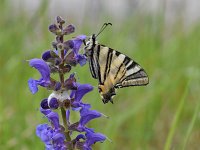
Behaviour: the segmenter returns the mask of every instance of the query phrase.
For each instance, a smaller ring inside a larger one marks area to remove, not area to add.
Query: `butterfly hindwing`
[[[121,88],[131,86],[140,86],[148,84],[148,77],[145,71],[144,70],[139,64],[132,60],[127,56],[126,55],[124,63],[126,72],[124,76],[121,78],[120,82],[115,85],[116,88]]]

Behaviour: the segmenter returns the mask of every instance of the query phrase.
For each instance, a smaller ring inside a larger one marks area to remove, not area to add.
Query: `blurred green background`
[[[76,26],[76,32],[68,38],[81,34],[91,35],[93,33],[97,33],[104,22],[112,22],[113,26],[108,28],[98,37],[98,41],[103,44],[118,50],[132,58],[136,61],[145,69],[149,76],[150,80],[150,85],[143,87],[133,87],[121,89],[117,91],[117,95],[114,99],[114,104],[103,104],[97,90],[97,81],[90,76],[88,65],[74,68],[72,71],[77,73],[78,78],[78,82],[91,84],[95,87],[94,91],[88,94],[84,97],[84,101],[92,104],[92,108],[101,112],[108,116],[109,119],[101,118],[92,121],[89,126],[95,128],[97,132],[105,133],[113,142],[106,141],[100,144],[95,144],[94,149],[109,150],[135,150],[186,149],[195,150],[199,149],[200,135],[200,66],[200,22],[191,20],[192,15],[186,16],[183,11],[185,5],[181,3],[172,7],[165,1],[152,11],[148,12],[146,8],[151,7],[150,2],[140,4],[137,0],[124,2],[116,1],[94,1],[90,0],[62,1],[34,1],[37,3],[32,5],[31,1],[25,1],[1,0],[0,5],[0,103],[0,149],[9,150],[35,150],[44,149],[44,145],[35,134],[35,129],[36,125],[46,121],[38,111],[40,100],[48,96],[50,92],[46,91],[41,88],[37,94],[32,95],[28,89],[27,80],[31,77],[38,78],[40,74],[35,70],[30,68],[26,60],[40,56],[43,51],[51,48],[51,43],[55,37],[48,31],[48,27],[54,20],[57,15],[60,15],[68,21]],[[173,14],[169,9],[179,11]],[[187,7],[192,6],[192,1]],[[200,13],[198,10],[196,14]]]

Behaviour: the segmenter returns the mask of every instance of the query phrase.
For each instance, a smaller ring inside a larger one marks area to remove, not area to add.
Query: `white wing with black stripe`
[[[127,56],[117,51],[103,45],[101,45],[97,43],[95,35],[92,35],[86,44],[85,49],[86,55],[88,59],[89,63],[90,71],[92,75],[93,78],[98,79],[99,83],[99,84],[98,88],[104,103],[110,102],[109,101],[113,103],[112,98],[112,97],[117,94],[115,92],[115,88],[120,88],[132,86],[137,86],[146,85],[150,82],[147,75],[143,68],[137,63],[131,59]]]

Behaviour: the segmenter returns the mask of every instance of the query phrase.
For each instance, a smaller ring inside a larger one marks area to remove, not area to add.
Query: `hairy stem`
[[[66,117],[66,112],[64,108],[62,107],[61,106],[61,111],[63,122],[63,123],[65,130],[65,136],[67,140],[67,141],[71,141],[71,138],[69,134],[67,122]]]

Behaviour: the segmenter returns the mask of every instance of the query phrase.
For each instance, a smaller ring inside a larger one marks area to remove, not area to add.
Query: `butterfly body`
[[[103,103],[105,103],[109,102],[113,103],[112,99],[115,94],[116,96],[115,89],[131,86],[137,86],[144,85],[148,84],[148,77],[146,73],[142,67],[138,64],[127,56],[115,50],[100,44],[96,41],[96,37],[94,33],[89,39],[86,44],[85,49],[84,47],[89,63],[90,71],[93,78],[97,79],[99,83],[98,88],[102,98]]]

